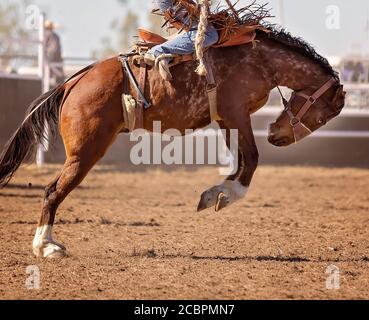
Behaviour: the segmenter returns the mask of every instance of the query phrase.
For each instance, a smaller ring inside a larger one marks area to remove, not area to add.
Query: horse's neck
[[[325,80],[328,76],[321,66],[311,59],[302,55],[302,54],[296,52],[287,46],[278,44],[274,42],[268,41],[262,47],[264,56],[268,57],[271,67],[271,71],[275,79],[276,85],[285,86],[293,90],[300,90],[317,86]]]

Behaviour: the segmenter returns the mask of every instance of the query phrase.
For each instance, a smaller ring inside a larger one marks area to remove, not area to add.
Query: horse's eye
[[[325,124],[325,120],[323,118],[319,118],[318,123],[318,124],[323,125],[321,124]]]

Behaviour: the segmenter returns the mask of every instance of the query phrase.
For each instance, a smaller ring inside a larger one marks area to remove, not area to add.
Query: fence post
[[[41,13],[39,19],[39,25],[38,32],[39,30],[38,38],[39,42],[38,49],[38,74],[41,79],[42,94],[48,91],[47,84],[49,80],[45,81],[47,74],[46,69],[46,65],[45,30],[45,17],[46,17],[45,13]],[[36,163],[37,167],[43,167],[45,160],[45,150],[44,145],[40,144],[37,151],[36,159]]]
[[[285,17],[284,4],[284,0],[279,0],[279,10],[280,20],[280,24],[283,28],[285,25]]]

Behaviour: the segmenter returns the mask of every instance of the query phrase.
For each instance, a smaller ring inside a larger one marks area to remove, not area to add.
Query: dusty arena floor
[[[109,167],[99,167],[91,173],[81,187],[68,198],[59,211],[55,231],[56,238],[67,246],[69,256],[61,260],[40,260],[33,257],[30,247],[40,212],[42,189],[54,175],[58,167],[49,166],[41,170],[30,167],[21,169],[8,188],[0,191],[0,298],[5,299],[243,299],[369,299],[369,170],[286,167],[259,167],[248,198],[216,215],[212,210],[198,215],[195,211],[201,192],[220,181],[216,169],[210,168],[193,171],[180,170],[169,173],[156,170],[131,173]],[[27,277],[26,268],[30,265],[37,265],[41,273],[41,289],[28,291],[25,285]],[[331,265],[338,266],[340,274],[340,290],[326,290],[327,268]],[[30,181],[34,187],[27,188]]]

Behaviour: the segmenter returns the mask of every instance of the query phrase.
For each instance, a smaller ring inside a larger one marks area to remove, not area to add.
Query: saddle
[[[256,31],[260,30],[267,33],[271,31],[261,25],[257,24],[258,25],[240,25],[230,30],[228,29],[224,29],[219,32],[219,41],[214,45],[212,47],[216,48],[238,46],[254,42],[256,37]],[[139,38],[147,45],[159,45],[164,43],[170,39],[161,36],[153,32],[140,28],[138,31]]]

